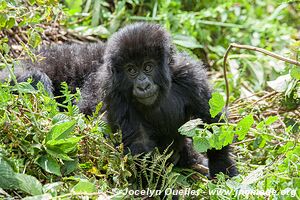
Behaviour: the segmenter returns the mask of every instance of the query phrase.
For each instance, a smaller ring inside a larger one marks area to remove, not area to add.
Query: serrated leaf
[[[254,122],[253,116],[254,115],[250,114],[246,116],[237,124],[236,131],[235,133],[238,135],[238,139],[241,140],[243,140],[250,129]]]
[[[52,118],[52,123],[55,124],[59,122],[63,122],[70,121],[70,117],[68,115],[61,113],[59,113]]]
[[[205,138],[196,136],[194,137],[193,138],[193,142],[195,150],[201,153],[204,152],[205,152],[210,148],[210,144],[208,140]]]
[[[69,153],[70,152],[76,148],[78,143],[81,139],[83,137],[72,137],[72,138],[56,140],[51,140],[46,143],[46,145],[47,149],[58,150],[60,150],[65,153]]]
[[[77,192],[85,192],[89,193],[96,192],[96,188],[95,185],[87,180],[80,180],[72,189],[72,191]]]
[[[211,116],[214,118],[216,116],[221,112],[222,112],[224,105],[225,107],[225,102],[223,96],[219,93],[215,93],[217,92],[213,93],[211,99],[209,100],[210,112]]]
[[[17,186],[19,185],[18,180],[15,175],[16,174],[8,163],[4,159],[0,157],[0,188],[5,189],[11,189],[19,187]]]
[[[71,120],[73,121],[69,121],[62,123],[54,125],[48,134],[47,134],[46,138],[46,142],[50,141],[51,140],[57,140],[67,138],[72,131],[74,130],[76,122],[75,120]]]
[[[52,156],[46,155],[48,156],[42,156],[37,159],[37,162],[40,167],[41,167],[46,171],[50,173],[54,174],[58,176],[61,176],[60,166],[56,160],[51,157]]]
[[[187,122],[178,129],[178,132],[179,130],[180,134],[185,135],[189,137],[193,137],[196,133],[196,129],[199,125],[203,124],[202,120],[200,119],[195,119],[191,120]]]
[[[19,181],[19,189],[29,194],[34,195],[41,195],[42,193],[42,185],[35,177],[25,174],[16,174],[16,176]]]

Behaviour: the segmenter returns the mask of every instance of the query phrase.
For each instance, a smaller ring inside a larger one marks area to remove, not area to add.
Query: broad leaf
[[[58,158],[64,160],[72,161],[73,159],[71,158],[65,153],[61,150],[59,149],[54,149],[46,148],[47,153],[48,153],[52,156],[56,158]]]
[[[270,116],[265,120],[265,124],[268,125],[270,125],[277,121],[279,118],[278,116]]]
[[[238,134],[238,139],[241,140],[243,140],[250,129],[254,122],[253,116],[254,115],[250,114],[246,116],[237,124],[236,131],[237,136]]]
[[[222,112],[224,105],[225,107],[225,102],[223,96],[219,93],[213,93],[211,99],[209,100],[210,112],[210,113],[213,118],[219,114],[221,112]]]
[[[199,48],[203,48],[203,47],[194,37],[190,36],[182,35],[178,34],[173,37],[173,42],[178,45],[182,46],[186,48],[192,49]]]
[[[39,157],[37,160],[38,165],[44,169],[46,171],[50,173],[54,174],[58,176],[61,176],[60,166],[57,161],[50,156],[49,155],[45,156],[46,155]]]
[[[193,142],[195,150],[201,153],[204,152],[206,152],[210,147],[209,141],[205,138],[196,136],[194,137],[193,138]]]
[[[96,192],[96,188],[95,185],[87,180],[80,180],[72,189],[72,191],[77,192],[85,192],[89,193]]]
[[[54,125],[54,126],[47,135],[46,138],[46,142],[50,141],[51,140],[55,140],[64,139],[68,137],[70,133],[74,130],[76,122],[75,120],[71,120],[73,121],[69,121],[62,123]]]
[[[42,184],[34,177],[29,175],[23,174],[16,174],[16,176],[19,181],[19,189],[29,194],[34,195],[41,195],[42,193]]]
[[[13,91],[18,91],[22,93],[33,93],[31,94],[37,93],[37,90],[28,82],[23,82],[19,83],[20,84],[14,86],[12,90]]]
[[[290,73],[292,77],[298,80],[300,80],[300,67],[298,66],[294,66],[291,71]]]
[[[60,150],[65,153],[69,153],[70,152],[76,148],[78,143],[81,139],[83,137],[72,137],[72,138],[56,140],[52,140],[48,141],[46,145],[47,149],[58,150]]]
[[[19,184],[18,180],[15,175],[16,174],[11,167],[4,159],[0,157],[0,188],[5,189],[10,189],[17,188]]]
[[[202,120],[200,119],[193,119],[195,120],[191,120],[187,122],[178,129],[179,132],[183,135],[185,135],[189,137],[193,137],[194,136],[196,132],[196,128],[200,125],[203,124]]]

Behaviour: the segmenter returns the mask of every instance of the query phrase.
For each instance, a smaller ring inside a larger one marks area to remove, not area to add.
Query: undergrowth
[[[68,31],[93,40],[104,40],[125,24],[135,21],[150,21],[162,24],[169,30],[178,49],[186,51],[194,57],[202,59],[208,68],[215,92],[210,102],[212,116],[222,110],[225,104],[224,96],[225,86],[221,68],[226,49],[232,42],[260,47],[295,60],[299,60],[300,46],[299,26],[300,22],[300,4],[296,1],[227,1],[125,1],[67,0],[60,4],[56,1],[16,1],[0,0],[0,67],[5,69],[11,77],[8,81],[0,84],[0,198],[55,199],[81,199],[85,196],[92,199],[100,198],[123,199],[145,198],[154,195],[156,199],[162,198],[171,199],[171,195],[178,195],[185,199],[300,199],[300,170],[300,151],[299,138],[300,114],[299,110],[300,98],[300,67],[285,63],[253,51],[242,50],[231,53],[228,58],[228,74],[230,94],[229,118],[223,123],[206,125],[200,120],[189,121],[179,131],[183,134],[193,138],[195,148],[200,152],[205,152],[210,148],[220,148],[225,145],[232,144],[233,150],[232,155],[236,161],[240,175],[229,180],[221,173],[215,180],[211,180],[194,170],[175,167],[166,160],[172,155],[166,151],[161,154],[156,151],[145,155],[132,156],[124,154],[120,132],[112,133],[98,112],[102,106],[100,102],[94,115],[87,117],[80,113],[77,106],[72,103],[80,99],[80,90],[73,95],[64,82],[61,89],[65,100],[61,105],[46,92],[41,84],[35,90],[29,82],[10,85],[10,80],[15,81],[11,71],[18,59],[14,52],[18,49],[34,60],[38,59],[30,50],[41,44],[45,38],[48,24],[58,23]],[[22,35],[11,34],[18,30]],[[10,41],[17,41],[13,46]]]

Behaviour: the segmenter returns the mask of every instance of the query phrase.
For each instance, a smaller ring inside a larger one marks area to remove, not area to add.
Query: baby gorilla
[[[199,162],[199,157],[186,137],[178,133],[178,128],[191,119],[200,118],[207,123],[219,122],[219,117],[213,118],[210,115],[208,102],[211,97],[211,92],[203,65],[183,53],[178,53],[172,44],[170,35],[160,25],[145,23],[136,23],[125,27],[114,34],[105,44],[82,45],[67,45],[45,48],[40,52],[47,58],[38,64],[26,63],[29,68],[26,74],[18,78],[23,81],[30,76],[37,81],[42,81],[54,95],[59,95],[59,82],[66,81],[73,89],[81,87],[82,99],[78,105],[82,113],[91,114],[100,101],[104,102],[103,111],[107,111],[105,117],[113,131],[121,129],[124,146],[133,154],[137,154],[150,151],[157,147],[161,150],[165,149],[171,144],[170,148],[173,152],[172,162],[178,166],[188,167]],[[229,147],[227,146],[220,150],[211,149],[207,153],[210,176],[214,178],[217,173],[222,172],[232,177],[237,174],[236,166],[229,156]]]

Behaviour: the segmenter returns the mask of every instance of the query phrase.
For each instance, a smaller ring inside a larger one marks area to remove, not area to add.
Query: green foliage
[[[19,173],[15,173],[9,164],[1,157],[0,158],[0,175],[1,179],[0,183],[0,187],[4,189],[13,189],[20,190],[28,194],[33,195],[38,195],[42,194],[42,185],[35,177],[28,175]]]
[[[87,117],[80,114],[77,106],[72,103],[79,101],[80,95],[79,89],[74,95],[69,89],[66,83],[62,83],[62,95],[63,103],[59,105],[45,90],[42,84],[38,84],[37,90],[30,85],[30,81],[12,86],[7,83],[0,83],[0,198],[14,198],[16,194],[27,199],[61,199],[90,197],[91,199],[100,198],[122,199],[129,198],[124,192],[127,188],[138,189],[146,187],[164,190],[168,188],[182,189],[191,188],[200,192],[202,199],[294,199],[300,197],[299,185],[300,181],[299,111],[300,99],[299,67],[284,63],[256,52],[235,49],[228,57],[228,72],[230,95],[230,107],[229,114],[236,120],[207,124],[203,123],[200,119],[190,120],[178,130],[182,134],[194,139],[194,148],[201,153],[213,148],[219,149],[228,144],[232,144],[240,175],[228,180],[221,173],[216,180],[211,180],[190,169],[175,168],[167,160],[172,156],[172,152],[154,152],[138,156],[124,155],[120,133],[113,133],[98,113],[102,105],[100,102],[93,116]],[[209,103],[211,116],[217,116],[224,108],[223,93],[225,86],[221,70],[222,59],[228,46],[232,42],[257,46],[299,61],[300,48],[298,24],[300,24],[300,4],[295,1],[276,1],[270,0],[242,1],[160,1],[121,0],[117,1],[80,0],[69,1],[41,0],[20,1],[0,0],[0,50],[0,68],[13,69],[16,60],[11,56],[11,39],[7,33],[24,27],[28,41],[20,43],[23,52],[27,53],[33,61],[38,59],[29,49],[40,45],[44,36],[43,24],[59,23],[85,37],[93,35],[104,40],[125,24],[136,21],[148,21],[160,23],[169,30],[178,49],[188,51],[193,57],[202,58],[211,72],[215,90]],[[244,191],[269,191],[277,192],[261,196],[257,195],[245,195]],[[60,18],[64,11],[65,19]],[[269,92],[266,96],[263,91]]]
[[[210,112],[210,113],[213,118],[217,116],[220,112],[222,112],[223,109],[225,105],[225,102],[223,96],[219,93],[213,93],[211,99],[209,100]]]

